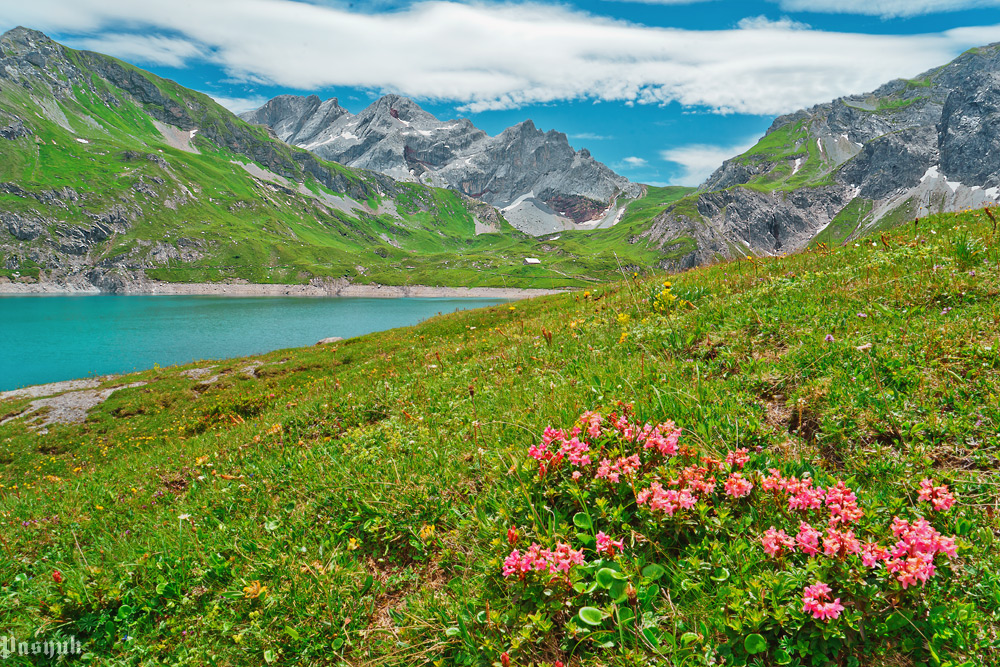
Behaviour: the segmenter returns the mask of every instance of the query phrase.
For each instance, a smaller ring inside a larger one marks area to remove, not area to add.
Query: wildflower
[[[516,544],[519,538],[519,535],[515,527],[510,527],[507,532],[507,536],[508,544],[512,546]]]
[[[827,489],[826,494],[826,504],[829,508],[831,513],[830,523],[834,525],[841,523],[852,524],[857,522],[863,517],[864,513],[857,504],[857,496],[840,481],[836,485]]]
[[[761,542],[764,548],[765,553],[771,556],[780,556],[787,549],[793,548],[795,544],[795,540],[786,534],[784,530],[776,530],[772,525],[764,534],[761,538]]]
[[[610,558],[614,558],[618,553],[622,553],[624,549],[622,540],[613,540],[607,535],[603,531],[599,531],[596,536],[596,551],[600,554],[606,555]]]
[[[863,566],[870,568],[876,567],[879,562],[887,561],[889,557],[889,550],[874,543],[866,543],[863,548],[861,555]]]
[[[823,539],[824,552],[826,555],[843,559],[850,554],[856,554],[861,552],[861,546],[852,530],[838,531],[831,527],[827,527],[827,537]]]
[[[831,590],[829,586],[820,582],[813,585],[805,587],[803,591],[803,612],[812,614],[816,620],[829,620],[838,618],[845,607],[840,602],[840,598],[830,601]]]
[[[505,651],[500,654],[500,658],[502,667],[509,667],[510,663],[510,658],[508,652]]]
[[[748,480],[744,479],[741,473],[732,473],[724,484],[725,492],[730,496],[735,498],[746,497],[751,491],[754,485]]]
[[[54,580],[56,584],[61,584],[63,581],[63,576],[59,570],[54,570],[52,574]]]
[[[920,483],[919,501],[931,501],[934,511],[947,511],[955,504],[955,498],[946,485],[935,486],[933,480],[925,477]]]
[[[244,597],[248,599],[256,599],[266,594],[267,588],[266,586],[262,586],[259,581],[254,581],[243,589]]]
[[[802,479],[804,480],[791,482],[786,486],[786,490],[793,495],[789,499],[789,509],[807,510],[812,509],[819,509],[822,505],[825,495],[824,489],[816,487],[812,487],[812,479]]]
[[[738,448],[737,450],[731,451],[726,456],[725,462],[730,468],[735,467],[742,469],[749,460],[749,452],[747,448]]]
[[[504,561],[502,568],[503,576],[506,578],[516,574],[520,578],[533,571],[540,572],[548,570],[554,578],[559,572],[568,573],[572,565],[580,565],[584,562],[582,550],[574,550],[566,543],[559,543],[554,551],[543,549],[537,543],[533,543],[526,552],[522,553],[518,550],[513,550]]]
[[[825,341],[829,343],[831,343],[835,342],[835,340],[832,334],[827,334],[825,337]]]
[[[867,318],[867,314],[863,312],[856,313],[859,318],[863,319]]]
[[[622,474],[628,477],[632,477],[641,468],[641,463],[638,453],[628,457],[622,457],[612,463],[610,459],[605,458],[601,460],[596,475],[596,479],[605,479],[612,483],[618,483]]]
[[[679,491],[673,489],[665,490],[660,482],[653,482],[649,488],[636,492],[636,501],[638,505],[648,504],[650,511],[662,511],[668,516],[672,516],[680,509],[692,509],[698,500],[687,488]]]
[[[662,456],[671,457],[677,455],[677,447],[681,433],[673,421],[667,421],[650,428],[644,426],[638,438],[643,441],[645,449],[656,449]]]
[[[819,540],[821,533],[806,522],[800,522],[799,531],[796,537],[796,543],[801,551],[805,554],[810,555],[815,555],[819,553]]]

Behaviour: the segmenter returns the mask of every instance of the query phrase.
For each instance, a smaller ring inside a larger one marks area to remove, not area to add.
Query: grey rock
[[[321,345],[333,343],[345,340],[341,337],[333,336],[335,337],[330,337],[322,339],[315,344]]]
[[[954,61],[911,80],[894,80],[870,93],[845,97],[777,118],[764,137],[780,131],[786,147],[778,152],[765,144],[724,162],[699,189],[692,214],[692,202],[667,208],[639,238],[651,239],[667,252],[685,237],[694,238],[699,247],[686,255],[665,260],[665,264],[676,268],[746,253],[770,254],[796,251],[804,247],[857,197],[865,200],[868,211],[847,238],[855,238],[892,213],[897,218],[1000,204],[1000,43],[968,51]],[[790,180],[804,164],[808,168],[805,183]]]
[[[46,230],[46,225],[43,221],[36,219],[27,219],[16,213],[10,212],[0,213],[0,218],[9,233],[16,239],[20,241],[30,241],[39,237]]]
[[[397,180],[415,182],[456,190],[464,195],[503,209],[506,219],[528,233],[544,233],[603,219],[618,196],[637,197],[642,189],[595,160],[586,149],[575,151],[569,144],[565,134],[555,131],[542,132],[528,119],[492,138],[466,119],[440,121],[410,99],[396,95],[385,95],[355,116],[341,107],[335,98],[321,102],[318,97],[278,96],[256,110],[242,114],[243,119],[267,126],[283,141],[309,150],[322,157],[350,166],[385,174]],[[531,210],[538,224],[525,218]]]

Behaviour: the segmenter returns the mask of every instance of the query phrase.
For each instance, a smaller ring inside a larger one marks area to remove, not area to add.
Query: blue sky
[[[68,45],[111,54],[210,95],[237,112],[251,108],[280,93],[338,96],[342,105],[355,113],[386,91],[408,95],[440,118],[466,117],[491,134],[529,117],[541,128],[565,131],[574,147],[590,149],[594,156],[633,180],[655,184],[697,184],[724,159],[744,150],[765,132],[775,116],[843,95],[868,91],[893,78],[913,76],[944,63],[971,47],[1000,41],[1000,0],[566,0],[562,1],[458,0],[36,0],[0,6],[0,29],[22,25],[38,29]]]

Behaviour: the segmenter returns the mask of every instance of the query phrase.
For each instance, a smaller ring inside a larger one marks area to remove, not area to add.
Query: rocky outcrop
[[[280,139],[339,163],[388,175],[394,179],[449,188],[502,209],[508,222],[528,233],[545,233],[565,229],[594,227],[612,221],[627,198],[639,196],[641,189],[594,159],[586,149],[574,151],[564,134],[553,130],[543,133],[529,119],[492,138],[466,119],[441,121],[405,97],[387,94],[356,115],[342,108],[336,99],[322,101],[316,96],[302,97],[287,95],[274,98],[259,109],[241,115],[246,120],[268,126]]]
[[[666,210],[643,235],[665,248],[683,238],[694,238],[698,245],[689,255],[673,263],[689,264],[744,253],[768,254],[795,251],[807,245],[840,215],[840,224],[824,237],[825,242],[844,242],[863,234],[888,216],[896,219],[998,204],[1000,187],[1000,44],[968,51],[951,63],[910,80],[895,80],[868,94],[845,97],[777,118],[761,141],[749,151],[726,161],[700,188],[697,195]]]

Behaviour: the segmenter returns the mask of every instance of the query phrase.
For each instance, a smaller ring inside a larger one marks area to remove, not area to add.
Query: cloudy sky
[[[235,112],[253,108],[276,94],[291,93],[338,97],[342,105],[356,113],[386,91],[409,95],[441,119],[465,116],[491,134],[529,117],[541,128],[564,131],[575,148],[588,147],[595,156],[633,180],[656,184],[697,184],[724,159],[748,147],[763,134],[775,116],[842,95],[868,91],[895,77],[911,77],[948,61],[970,47],[1000,41],[1000,0],[311,0],[32,0],[0,4],[0,30],[20,25],[39,29],[67,45],[109,53],[210,95]]]

